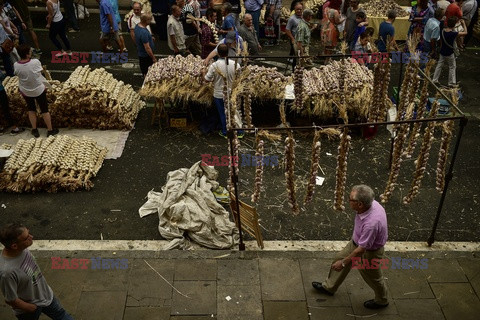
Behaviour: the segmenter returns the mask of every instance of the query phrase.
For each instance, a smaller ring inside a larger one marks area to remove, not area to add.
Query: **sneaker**
[[[17,127],[17,128],[11,130],[10,134],[13,135],[17,135],[15,134],[21,133],[25,131],[25,129],[21,127]]]
[[[61,57],[67,54],[65,53],[67,52],[62,51],[60,52],[56,54],[55,53],[55,57],[58,57],[56,58]]]
[[[59,133],[59,130],[57,128],[53,128],[51,131],[47,131],[47,137],[53,136]]]
[[[244,134],[245,136],[244,132],[240,132],[237,134],[237,138],[240,139],[244,138]]]
[[[43,52],[42,53],[41,49],[33,49],[33,53],[39,55],[41,55]]]
[[[107,45],[106,48],[108,51],[113,51],[113,46],[109,45]]]
[[[128,52],[128,49],[126,48],[124,48],[123,52]],[[121,52],[121,50],[119,49],[116,51]]]
[[[225,134],[221,131],[219,131],[219,135],[224,138],[227,139],[228,138],[226,134]]]
[[[31,132],[34,137],[37,138],[40,136],[39,132],[37,128],[33,129],[32,128]]]
[[[70,31],[67,32],[73,33],[80,32],[80,29],[72,29],[74,28],[68,30]]]

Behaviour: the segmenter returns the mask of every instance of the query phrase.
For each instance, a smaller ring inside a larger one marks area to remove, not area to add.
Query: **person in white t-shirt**
[[[227,60],[225,59],[228,55],[229,48],[225,43],[220,43],[217,48],[219,59],[210,65],[205,76],[205,80],[214,83],[214,90],[213,94],[215,106],[216,106],[220,119],[222,129],[219,133],[222,137],[226,137],[227,132],[225,108],[224,102],[223,89],[226,81],[227,88],[230,92],[235,75],[235,71],[241,66],[232,59]],[[241,122],[237,116],[235,116],[235,122],[241,126]],[[238,138],[243,137],[243,132],[239,132]]]
[[[142,13],[146,13],[141,9],[143,9],[142,4],[138,2],[133,2],[132,9],[133,9],[133,13],[129,18],[127,22],[127,25],[129,29],[130,35],[134,43],[135,43],[135,39],[134,30],[136,25],[140,22]],[[146,29],[152,34],[152,31],[149,24]],[[152,17],[152,22],[154,25],[155,21],[154,18]],[[152,37],[155,42],[155,39],[152,35]]]
[[[60,131],[57,129],[52,127],[51,116],[48,109],[48,104],[46,94],[47,89],[45,85],[46,80],[41,74],[43,70],[41,63],[38,59],[31,59],[32,53],[30,46],[22,43],[17,50],[21,60],[14,64],[14,74],[18,76],[19,86],[19,91],[25,99],[27,104],[29,120],[32,126],[32,135],[37,138],[40,136],[39,132],[37,128],[37,111],[35,102],[37,102],[40,107],[43,119],[47,127],[47,137],[50,136],[55,135]]]

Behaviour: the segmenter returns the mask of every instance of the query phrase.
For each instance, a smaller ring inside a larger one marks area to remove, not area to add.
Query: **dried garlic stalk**
[[[255,180],[254,191],[251,197],[251,201],[255,203],[256,202],[258,201],[260,194],[262,185],[264,169],[264,164],[263,160],[264,156],[264,141],[260,139],[260,135],[258,135],[256,139],[256,150],[255,154],[256,158],[256,165]]]
[[[409,126],[408,122],[405,124],[401,124],[397,126],[397,133],[394,140],[393,151],[392,156],[391,169],[386,187],[384,193],[380,195],[382,203],[386,203],[391,195],[396,186],[396,182],[398,178],[402,161],[402,157],[404,145],[407,137]],[[413,113],[414,103],[411,103],[406,111],[405,120],[411,119]]]
[[[298,204],[296,198],[296,191],[294,171],[295,163],[295,154],[294,150],[295,146],[295,141],[292,134],[290,132],[289,137],[286,138],[285,143],[285,157],[284,162],[288,201],[294,215],[299,215],[299,209]]]
[[[340,143],[338,149],[337,163],[336,174],[336,183],[334,205],[334,209],[341,211],[345,210],[344,201],[344,196],[346,184],[347,170],[347,165],[348,153],[351,143],[351,138],[348,134],[348,128],[344,128],[342,133],[340,136]]]
[[[433,122],[429,122],[425,130],[422,143],[418,157],[415,162],[416,168],[413,179],[411,187],[407,195],[403,199],[403,204],[409,204],[418,193],[426,168],[430,152],[431,147],[434,137],[435,122],[431,121]],[[429,117],[436,117],[439,105],[438,101],[435,101],[430,112]]]
[[[449,147],[453,136],[454,120],[447,120],[442,125],[442,135],[438,157],[436,173],[436,191],[442,192],[444,188],[445,184],[445,174]]]
[[[415,149],[422,125],[421,121],[413,124],[413,125],[406,149],[403,156],[410,159]],[[424,81],[422,88],[418,106],[416,119],[423,119],[424,113],[428,98],[428,88],[429,82],[425,80]],[[435,60],[430,60],[427,64],[425,69],[425,73],[428,78],[430,75],[431,67],[435,64]]]
[[[320,152],[321,147],[320,136],[320,131],[316,131],[314,137],[312,145],[311,162],[310,172],[309,177],[309,181],[307,187],[306,195],[303,203],[307,203],[311,201],[313,196],[314,190],[316,183],[316,178],[319,166]]]

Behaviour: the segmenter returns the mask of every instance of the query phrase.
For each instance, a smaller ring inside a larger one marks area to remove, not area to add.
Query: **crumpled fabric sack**
[[[229,218],[229,212],[220,204],[216,200],[213,192],[219,185],[217,181],[218,173],[212,166],[202,166],[200,160],[190,168],[184,168],[169,172],[167,176],[167,181],[161,192],[150,191],[147,196],[148,200],[139,210],[140,218],[158,211],[159,221],[158,229],[162,237],[171,241],[167,249],[187,249],[191,248],[190,240],[209,248],[220,249],[229,249],[238,243],[238,230],[235,225]]]

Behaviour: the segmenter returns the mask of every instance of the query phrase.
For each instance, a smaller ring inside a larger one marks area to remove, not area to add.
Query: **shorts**
[[[24,19],[23,20],[26,26],[27,30],[27,31],[32,30],[33,30],[33,23],[31,17],[29,16],[28,18]]]
[[[41,113],[47,113],[49,112],[48,108],[48,104],[46,94],[47,90],[44,90],[42,94],[36,97],[30,97],[24,96],[25,100],[26,100],[27,106],[28,111],[36,112],[37,111],[35,101],[37,101],[37,102],[40,107]]]
[[[101,32],[100,39],[103,40],[112,40],[119,41],[119,31],[115,31],[112,33],[104,33],[102,30]]]

